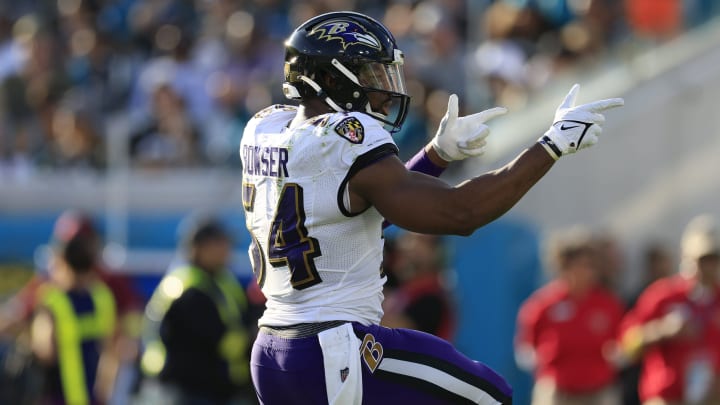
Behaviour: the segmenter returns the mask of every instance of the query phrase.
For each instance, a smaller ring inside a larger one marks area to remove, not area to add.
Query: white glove
[[[556,111],[553,124],[538,141],[555,160],[566,154],[570,154],[593,145],[598,142],[598,136],[602,131],[601,124],[605,122],[605,117],[599,113],[608,109],[624,105],[624,100],[620,98],[614,98],[596,101],[578,106],[574,106],[580,85],[575,84]]]
[[[448,109],[440,124],[436,134],[432,141],[432,146],[443,160],[450,162],[481,155],[486,144],[485,138],[489,135],[490,128],[483,123],[493,118],[505,114],[508,110],[503,107],[497,107],[464,117],[458,117],[458,96],[452,93],[448,102]]]

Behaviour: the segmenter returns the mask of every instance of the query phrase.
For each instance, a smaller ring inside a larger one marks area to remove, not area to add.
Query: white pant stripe
[[[420,379],[433,384],[477,403],[490,405],[501,404],[484,391],[457,378],[445,372],[426,365],[412,362],[384,357],[378,368],[384,371],[409,376]]]

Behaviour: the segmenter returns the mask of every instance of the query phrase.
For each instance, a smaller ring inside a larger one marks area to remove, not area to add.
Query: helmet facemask
[[[403,57],[402,52],[396,49],[394,61],[386,63],[372,61],[356,63],[350,68],[336,59],[331,60],[332,65],[342,76],[353,90],[349,100],[344,94],[337,94],[334,101],[340,101],[339,106],[347,111],[362,111],[367,113],[390,127],[390,132],[398,132],[407,114],[410,98],[407,94],[402,67],[403,63]],[[328,93],[346,93],[340,88],[329,90]]]

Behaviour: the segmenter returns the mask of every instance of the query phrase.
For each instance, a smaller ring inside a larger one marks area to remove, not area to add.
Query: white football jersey
[[[259,321],[259,325],[282,326],[300,323],[339,320],[356,321],[364,324],[379,323],[382,316],[382,288],[385,278],[381,268],[383,255],[382,216],[372,207],[356,215],[349,214],[347,184],[354,173],[383,157],[398,152],[389,133],[374,119],[362,113],[330,113],[312,118],[296,128],[287,128],[297,113],[297,107],[274,105],[258,113],[245,127],[240,149],[243,171],[243,201],[247,226],[253,239],[249,252],[254,272],[267,300],[265,313]]]

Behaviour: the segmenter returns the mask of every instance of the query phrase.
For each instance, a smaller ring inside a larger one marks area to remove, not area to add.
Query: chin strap
[[[328,96],[327,96],[325,91],[314,81],[308,77],[304,75],[300,75],[299,78],[301,80],[311,87],[316,91],[318,96],[322,98],[324,97],[324,101],[333,109],[338,112],[346,112],[346,110],[341,107],[336,103]]]

